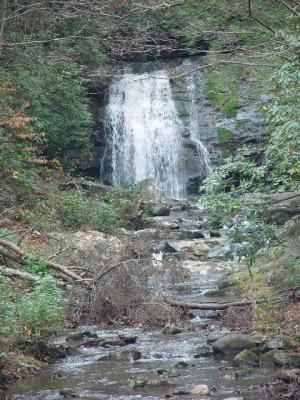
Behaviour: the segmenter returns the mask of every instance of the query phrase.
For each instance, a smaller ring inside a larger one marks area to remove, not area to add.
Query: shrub
[[[90,211],[90,224],[93,229],[109,234],[113,234],[118,228],[122,226],[123,222],[116,208],[109,204],[105,203],[100,203],[93,206]]]
[[[87,202],[84,198],[81,192],[71,193],[67,192],[65,193],[60,193],[60,198],[56,200],[58,201],[57,208],[57,215],[61,221],[62,225],[68,228],[78,228],[83,225],[89,221],[88,215],[89,209]],[[55,207],[55,203],[53,206]]]
[[[62,290],[58,288],[53,277],[49,276],[44,276],[39,282],[32,292],[21,297],[20,303],[17,307],[19,318],[20,327],[22,328],[23,334],[37,338],[44,337],[55,330],[61,327],[64,319],[63,315],[64,313],[64,299]]]
[[[64,320],[64,298],[62,290],[58,288],[53,277],[49,276],[44,276],[30,292],[24,288],[17,288],[9,279],[0,277],[0,343],[6,341],[12,346],[14,342],[21,341],[26,338],[34,339],[45,338],[53,331],[61,327]]]

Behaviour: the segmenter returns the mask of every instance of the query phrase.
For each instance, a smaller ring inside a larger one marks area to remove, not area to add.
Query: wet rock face
[[[256,347],[256,344],[250,336],[239,334],[231,334],[223,337],[219,339],[212,344],[213,349],[215,353],[220,353],[225,355],[232,354],[236,354],[246,349],[251,349]]]

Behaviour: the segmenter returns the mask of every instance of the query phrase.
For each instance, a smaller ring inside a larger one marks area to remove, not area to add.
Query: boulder
[[[66,338],[67,341],[77,341],[81,340],[85,338],[98,338],[98,335],[89,331],[83,331],[81,332],[77,332],[69,334]]]
[[[59,393],[62,397],[70,399],[73,398],[79,398],[76,396],[78,396],[76,392],[71,389],[63,389],[59,391]]]
[[[292,369],[290,370],[284,370],[280,371],[277,375],[277,378],[283,381],[288,384],[294,382],[299,382],[300,384],[300,369]]]
[[[153,252],[156,253],[175,253],[177,252],[175,248],[174,250],[174,247],[170,246],[168,242],[166,241],[160,241],[159,243],[155,244],[152,248]]]
[[[272,366],[272,365],[288,367],[300,367],[300,354],[298,353],[286,352],[288,351],[274,349],[266,353],[262,354],[260,359],[261,363],[261,365],[266,366]]]
[[[174,368],[179,369],[183,369],[188,367],[188,364],[187,363],[183,361],[181,361],[177,362],[174,366]]]
[[[170,206],[169,204],[157,203],[159,204],[154,204],[150,205],[150,212],[151,216],[169,216],[170,214]]]
[[[279,229],[277,234],[280,239],[284,239],[290,237],[299,237],[300,235],[300,214],[297,214],[292,218],[286,221],[284,225],[281,229]]]
[[[145,223],[149,226],[156,229],[161,230],[168,230],[179,229],[179,225],[178,222],[175,221],[170,219],[170,218],[162,216],[158,216],[160,217],[153,217],[145,218]]]
[[[294,192],[288,192],[275,194],[270,196],[271,198],[271,204],[267,208],[265,212],[265,217],[268,222],[273,222],[279,225],[283,225],[287,221],[298,214],[300,214],[300,191],[296,191]]]
[[[224,337],[225,336],[220,336],[221,335],[217,336],[212,336],[207,339],[207,344],[210,345],[216,342],[220,339]]]
[[[203,239],[205,238],[205,234],[202,231],[198,230],[192,230],[185,229],[181,230],[181,238],[184,239]]]
[[[184,330],[176,325],[172,324],[168,324],[163,328],[162,333],[165,334],[170,335],[174,335],[184,332],[182,331]]]
[[[143,379],[136,377],[132,377],[129,381],[129,383],[130,387],[134,389],[138,388],[147,387],[156,387],[165,386],[172,385],[170,384],[172,383],[165,379],[157,380],[159,379]]]
[[[208,357],[214,354],[212,346],[206,345],[196,348],[196,353],[193,357],[195,358]]]
[[[225,355],[230,354],[235,354],[239,353],[244,350],[249,349],[256,347],[256,345],[252,338],[249,336],[241,334],[231,334],[223,337],[219,339],[212,344],[213,349],[215,353],[220,353]]]
[[[286,352],[282,350],[277,350],[273,355],[273,360],[275,365],[280,366],[300,367],[300,354],[296,353]]]
[[[284,337],[278,337],[267,340],[263,343],[261,348],[262,352],[266,352],[277,349],[280,350],[287,350],[292,348],[296,346],[296,341],[291,338],[287,336],[282,336]]]
[[[156,184],[154,179],[150,178],[139,182],[138,186],[140,191],[140,199],[141,203],[146,205],[147,209],[147,214],[153,216],[168,216],[170,213],[171,205],[168,199],[165,194]]]
[[[183,254],[188,256],[193,255],[197,257],[203,257],[207,256],[210,250],[210,247],[202,241],[200,240],[178,240],[180,241],[173,242],[169,242],[169,244],[173,247],[179,252]]]
[[[243,350],[243,351],[239,353],[235,356],[233,361],[233,365],[237,367],[240,366],[253,366],[258,360],[256,355],[253,351],[249,350]]]
[[[208,386],[204,384],[200,384],[198,385],[197,385],[192,389],[190,393],[193,395],[198,396],[206,396],[210,395],[210,390]]]
[[[145,228],[147,229],[138,230],[130,233],[131,236],[134,241],[143,241],[147,242],[148,241],[152,241],[158,238],[159,237],[159,233],[156,229],[152,228]]]

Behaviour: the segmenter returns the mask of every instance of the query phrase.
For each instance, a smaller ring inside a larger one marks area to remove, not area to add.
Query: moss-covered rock
[[[183,329],[178,326],[174,324],[168,324],[163,328],[162,333],[164,334],[171,335],[175,335],[183,332]]]
[[[213,349],[215,353],[228,354],[235,354],[239,353],[243,350],[255,348],[257,346],[256,345],[252,338],[249,336],[241,334],[231,334],[223,337],[219,339],[215,342],[212,345]]]
[[[277,375],[277,378],[285,382],[286,383],[299,382],[300,384],[300,369],[293,369],[289,370],[284,370],[280,371]]]
[[[81,340],[85,338],[98,338],[98,335],[89,331],[83,331],[81,332],[77,332],[69,334],[66,338],[67,341],[77,341]]]
[[[241,352],[234,357],[233,364],[235,366],[253,366],[257,361],[257,356],[253,351],[249,350],[245,350]]]
[[[144,379],[136,377],[132,377],[129,381],[129,386],[133,389],[147,387],[155,387],[166,386],[171,385],[171,382],[165,379]]]
[[[262,355],[260,359],[261,361],[261,365],[268,366],[268,365],[272,365],[288,367],[300,367],[300,354],[298,353],[287,352],[287,351],[275,349],[263,354]]]
[[[282,350],[278,350],[280,351],[276,351],[273,355],[274,364],[278,366],[300,367],[300,354],[296,353],[286,352]]]

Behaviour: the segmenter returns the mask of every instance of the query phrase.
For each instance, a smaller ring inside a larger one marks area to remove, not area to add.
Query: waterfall
[[[114,81],[110,88],[108,104],[106,108],[106,118],[105,122],[106,128],[109,132],[111,152],[112,181],[113,185],[119,185],[129,181],[137,182],[150,177],[154,178],[157,184],[169,196],[175,198],[183,198],[185,194],[184,167],[181,157],[181,147],[180,122],[172,95],[168,77],[164,69],[150,73],[137,74],[125,73],[121,78]]]
[[[187,76],[183,82],[184,88],[188,93],[188,121],[183,122],[179,117],[177,104],[174,99],[168,74],[164,68],[150,72],[134,73],[129,69],[113,81],[109,89],[108,103],[105,108],[105,129],[107,141],[104,157],[101,165],[107,179],[116,187],[131,182],[135,183],[150,177],[155,179],[156,183],[169,197],[179,199],[185,198],[187,194],[187,183],[190,178],[187,169],[187,164],[191,158],[187,153],[187,147],[194,146],[196,150],[197,165],[195,172],[203,181],[211,172],[208,152],[200,139],[201,134],[199,120],[199,105],[196,94],[199,89],[193,76]],[[191,136],[187,139],[182,133],[188,129]]]

